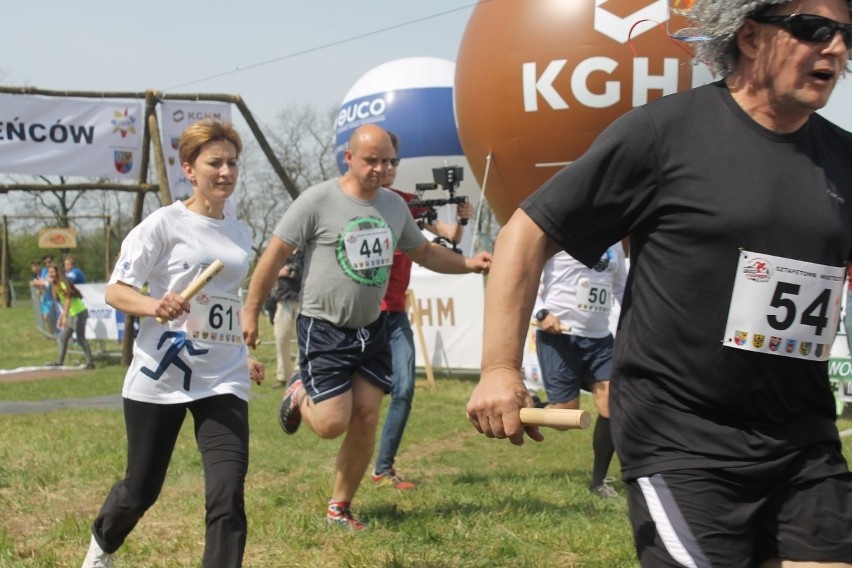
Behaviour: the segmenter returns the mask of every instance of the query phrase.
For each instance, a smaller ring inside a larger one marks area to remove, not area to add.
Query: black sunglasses
[[[784,28],[797,39],[810,42],[823,43],[830,42],[836,32],[840,32],[847,48],[852,49],[852,24],[838,22],[821,16],[809,14],[792,14],[794,15],[762,16],[750,16],[750,19],[756,22],[774,25]]]

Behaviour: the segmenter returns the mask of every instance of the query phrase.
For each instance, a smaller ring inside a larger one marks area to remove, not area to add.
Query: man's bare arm
[[[467,406],[467,414],[475,428],[488,437],[509,438],[513,444],[522,445],[525,432],[536,441],[543,439],[536,427],[522,427],[519,417],[520,408],[532,405],[521,371],[523,345],[543,266],[547,259],[559,250],[559,246],[542,231],[540,227],[521,210],[517,210],[498,236],[492,267],[486,288],[482,366],[481,378]]]
[[[294,252],[295,248],[273,235],[266,249],[259,259],[252,275],[243,307],[243,335],[247,345],[254,347],[256,343],[258,330],[257,321],[263,302],[271,290],[277,279],[279,271]]]

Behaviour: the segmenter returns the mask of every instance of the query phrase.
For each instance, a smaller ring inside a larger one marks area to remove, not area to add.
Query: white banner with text
[[[114,340],[119,341],[123,338],[125,315],[106,303],[104,298],[107,283],[77,284],[88,309],[88,318],[86,324],[86,339],[103,340]]]
[[[68,98],[0,93],[0,173],[15,174],[79,176],[125,180],[139,179],[142,150],[143,106],[141,101],[110,99],[94,99]]]
[[[459,275],[438,274],[421,267],[413,265],[410,288],[414,293],[420,314],[420,321],[432,366],[436,368],[446,368],[478,370],[481,362],[484,304],[484,287],[483,276],[475,274]],[[415,336],[416,366],[423,368],[425,360],[420,345],[412,310],[408,310]]]
[[[231,122],[231,103],[200,101],[177,101],[165,100],[160,103],[162,140],[166,171],[171,195],[173,201],[183,200],[192,195],[192,188],[189,181],[185,176],[178,156],[178,145],[180,136],[186,127],[204,118],[212,118],[221,123]]]

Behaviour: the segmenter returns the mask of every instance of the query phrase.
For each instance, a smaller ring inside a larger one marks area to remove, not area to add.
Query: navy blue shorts
[[[609,379],[612,365],[614,339],[611,335],[601,338],[588,338],[566,334],[553,334],[537,330],[536,335],[536,349],[542,373],[542,377],[549,403],[564,403],[579,397],[581,388],[592,391],[592,383]]]
[[[778,558],[799,561],[852,562],[852,476],[842,455],[835,445],[826,442],[750,465],[719,469],[670,471],[627,481],[629,510],[638,555],[643,568],[681,566],[741,568],[759,566],[768,560]]]
[[[388,394],[392,389],[392,368],[386,319],[383,313],[375,322],[359,329],[340,328],[324,320],[299,315],[297,322],[301,377],[306,391],[315,403],[346,393],[352,386],[352,376],[356,371]]]

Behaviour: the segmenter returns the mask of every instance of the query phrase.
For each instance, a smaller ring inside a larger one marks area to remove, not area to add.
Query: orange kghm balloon
[[[672,7],[676,9],[681,10],[688,11],[693,5],[695,0],[672,0]]]
[[[669,0],[614,0],[598,1],[560,0],[504,0],[478,3],[464,33],[456,63],[454,96],[459,133],[464,153],[498,220],[504,224],[521,201],[565,164],[577,159],[606,126],[630,109],[667,94],[693,87],[693,69],[687,53],[669,38],[664,25],[669,15]]]

